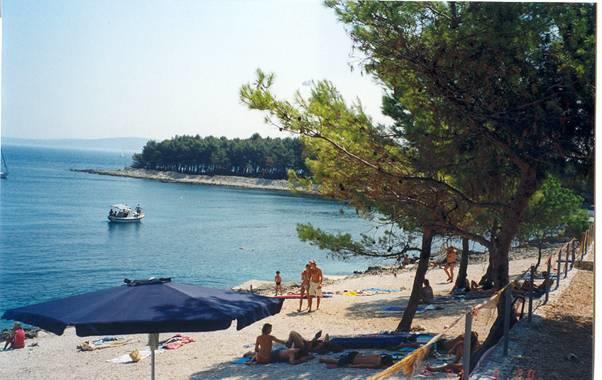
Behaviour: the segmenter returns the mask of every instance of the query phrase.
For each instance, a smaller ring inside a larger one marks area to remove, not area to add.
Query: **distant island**
[[[147,138],[133,137],[120,137],[110,138],[88,139],[39,139],[21,138],[2,136],[2,144],[11,145],[35,147],[57,148],[74,149],[85,149],[111,151],[126,153],[140,152],[148,140]]]

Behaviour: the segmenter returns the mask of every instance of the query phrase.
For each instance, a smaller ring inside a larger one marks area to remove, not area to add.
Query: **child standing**
[[[276,271],[276,274],[274,279],[275,281],[275,295],[278,295],[280,291],[280,295],[284,294],[283,293],[282,288],[281,282],[282,284],[282,279],[279,271]]]

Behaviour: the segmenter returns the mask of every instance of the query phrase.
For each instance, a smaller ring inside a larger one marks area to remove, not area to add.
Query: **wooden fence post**
[[[557,289],[559,288],[561,272],[561,268],[562,258],[561,253],[562,255],[562,251],[560,248],[558,252],[557,267],[557,280],[555,289]]]
[[[545,282],[545,295],[544,304],[547,304],[549,296],[549,293],[551,286],[550,280],[551,276],[551,255],[548,259],[547,266],[547,272],[544,280]]]
[[[576,247],[575,242],[576,242],[573,238],[571,246],[571,270],[572,270],[574,265],[575,259]]]
[[[464,348],[463,363],[463,367],[464,377],[466,380],[469,376],[470,370],[471,341],[472,327],[472,307],[468,307],[465,318]]]
[[[510,327],[510,319],[512,315],[512,310],[511,299],[512,293],[511,288],[512,287],[508,286],[505,291],[505,307],[504,324],[503,328],[504,334],[504,338],[503,355],[506,356],[508,355],[509,331]]]
[[[567,278],[568,272],[569,253],[569,245],[567,242],[566,249],[565,260],[564,264],[564,269],[565,275],[564,273],[564,278]]]
[[[531,317],[533,314],[533,290],[535,286],[535,266],[531,265],[531,285],[529,288],[529,314],[528,321],[531,322]]]

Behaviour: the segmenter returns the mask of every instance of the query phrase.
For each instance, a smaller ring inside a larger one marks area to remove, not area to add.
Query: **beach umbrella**
[[[39,327],[61,336],[67,326],[75,326],[77,336],[135,334],[148,333],[151,352],[152,380],[155,374],[154,352],[158,344],[158,334],[170,332],[197,332],[221,330],[229,328],[233,320],[237,320],[237,331],[257,321],[280,312],[283,300],[246,293],[242,293],[173,282],[168,278],[145,280],[124,280],[124,285],[9,310],[3,314],[2,319],[15,320]]]

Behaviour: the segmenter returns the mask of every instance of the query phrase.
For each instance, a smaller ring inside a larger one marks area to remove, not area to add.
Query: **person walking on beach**
[[[308,291],[309,283],[309,271],[310,267],[307,263],[303,272],[301,272],[301,281],[300,296],[300,300],[298,312],[301,312],[302,306],[302,302],[305,295]]]
[[[280,293],[281,296],[283,294],[282,287],[282,279],[280,275],[280,271],[276,271],[276,274],[274,279],[275,281],[275,294],[276,296]]]
[[[312,296],[317,298],[316,310],[318,310],[320,305],[320,301],[322,296],[322,289],[323,275],[321,269],[317,266],[316,261],[312,259],[309,262],[310,267],[309,272],[309,278],[308,303],[308,312],[311,312],[312,304]]]
[[[448,281],[446,282],[452,283],[453,281],[454,273],[454,269],[457,259],[457,254],[456,249],[452,246],[451,246],[446,249],[446,263],[444,267],[444,271],[447,275],[448,277]]]

